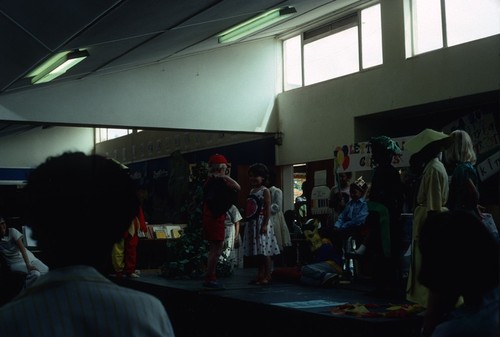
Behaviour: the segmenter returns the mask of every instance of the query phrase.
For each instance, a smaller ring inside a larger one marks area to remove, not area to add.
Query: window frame
[[[448,22],[449,17],[447,14],[447,6],[449,8],[453,6],[453,2],[449,0],[439,0],[440,14],[440,24],[442,45],[439,47],[423,51],[418,51],[417,49],[418,39],[416,26],[418,25],[416,18],[415,9],[419,0],[405,0],[404,5],[404,22],[406,34],[405,41],[405,54],[407,59],[438,50],[452,47],[463,44],[468,43],[500,34],[500,32],[490,35],[486,35],[472,39],[465,38],[463,41],[450,45],[449,40],[450,40]]]
[[[383,65],[383,47],[381,56],[382,62],[379,64],[363,67],[363,38],[362,15],[363,10],[376,6],[381,6],[380,1],[370,1],[358,6],[350,11],[346,11],[337,17],[332,19],[327,22],[292,35],[292,34],[282,38],[282,68],[283,66],[282,85],[283,91],[288,91],[297,88],[297,85],[286,82],[287,78],[286,72],[287,70],[285,56],[285,42],[296,37],[300,36],[300,54],[301,74],[300,87],[306,86],[305,81],[305,72],[304,47],[308,44],[349,29],[357,27],[357,40],[358,46],[357,57],[358,69],[357,71],[309,84],[307,86],[342,77],[358,73],[362,71]]]

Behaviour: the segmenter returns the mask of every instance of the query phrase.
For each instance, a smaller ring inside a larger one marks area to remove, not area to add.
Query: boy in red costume
[[[217,154],[211,156],[208,162],[209,166],[209,171],[208,178],[204,185],[203,220],[203,238],[208,241],[209,247],[206,276],[203,286],[209,288],[222,288],[222,285],[217,281],[216,272],[216,267],[221,254],[225,237],[225,226],[226,212],[234,202],[237,193],[241,188],[239,184],[229,176],[229,164],[227,160],[223,155]]]
[[[129,228],[124,234],[122,240],[113,246],[112,255],[112,262],[113,268],[117,276],[126,276],[138,279],[139,275],[136,271],[137,257],[137,247],[139,240],[139,232],[145,233],[147,229],[143,212],[141,207],[139,207],[139,211],[136,217],[133,219]]]

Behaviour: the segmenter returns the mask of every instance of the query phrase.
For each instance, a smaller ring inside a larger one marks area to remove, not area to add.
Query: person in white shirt
[[[232,205],[226,213],[225,224],[225,237],[222,252],[219,258],[219,263],[224,263],[226,260],[232,272],[234,267],[238,267],[240,254],[239,253],[241,247],[240,244],[240,221],[242,220],[242,216],[238,209],[235,205]]]
[[[25,287],[29,287],[42,275],[48,272],[49,268],[29,250],[25,246],[23,242],[23,234],[15,228],[8,228],[5,219],[0,215],[0,252],[3,256],[10,270],[20,272],[26,273]]]
[[[30,174],[25,189],[27,222],[33,230],[33,237],[42,251],[51,270],[17,297],[0,308],[0,336],[72,337],[105,336],[143,336],[170,337],[175,335],[166,311],[161,301],[149,294],[119,286],[103,276],[107,266],[113,244],[120,240],[138,210],[139,202],[133,180],[116,162],[97,155],[86,155],[80,152],[68,152],[59,156],[50,157]]]

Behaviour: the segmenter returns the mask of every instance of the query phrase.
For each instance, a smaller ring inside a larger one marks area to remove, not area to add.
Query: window
[[[328,24],[303,33],[302,34],[283,41],[284,69],[284,90],[289,90],[304,85],[308,85],[351,74],[367,68],[382,64],[382,41],[381,26],[380,3],[354,13]]]
[[[301,41],[301,37],[300,35],[293,38],[284,41],[283,45],[284,53],[284,78],[285,90],[293,89],[302,86],[302,62]]]
[[[134,130],[132,129],[122,129],[100,128],[96,128],[95,131],[95,143],[98,143],[113,139],[120,137],[125,136],[134,132]],[[136,130],[136,132],[139,132],[143,130],[141,130]]]
[[[407,57],[413,56],[444,47],[448,47],[495,35],[500,33],[500,1],[496,0],[409,0],[406,24],[411,26],[411,35],[408,40],[412,42],[407,45]]]

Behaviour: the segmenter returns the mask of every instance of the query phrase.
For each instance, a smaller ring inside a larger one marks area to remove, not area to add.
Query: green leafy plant
[[[234,265],[230,258],[230,253],[226,252],[226,247],[223,247],[223,252],[220,257],[217,265],[216,268],[217,275],[220,277],[226,277],[232,275],[234,270]]]
[[[208,243],[203,239],[202,232],[203,185],[207,178],[208,172],[208,168],[207,164],[202,162],[195,165],[191,168],[188,197],[181,210],[187,214],[187,226],[184,230],[180,238],[173,240],[167,240],[167,252],[166,261],[162,269],[162,275],[168,278],[196,278],[203,274],[206,268],[206,264],[208,252]]]
[[[162,274],[168,278],[198,278],[203,275],[206,268],[206,264],[208,252],[208,246],[202,235],[202,231],[201,227],[197,228],[191,228],[187,227],[179,239],[171,240],[167,240],[167,261],[162,269]]]
[[[162,268],[162,275],[168,278],[199,278],[205,274],[208,252],[208,243],[203,239],[202,222],[203,200],[203,187],[208,175],[208,164],[203,162],[195,165],[191,168],[189,188],[189,195],[181,210],[187,214],[188,225],[184,230],[180,238],[177,239],[167,240],[167,251],[166,262]],[[233,267],[229,258],[224,253],[218,263],[217,270],[218,275],[222,277],[231,275],[233,271]]]

